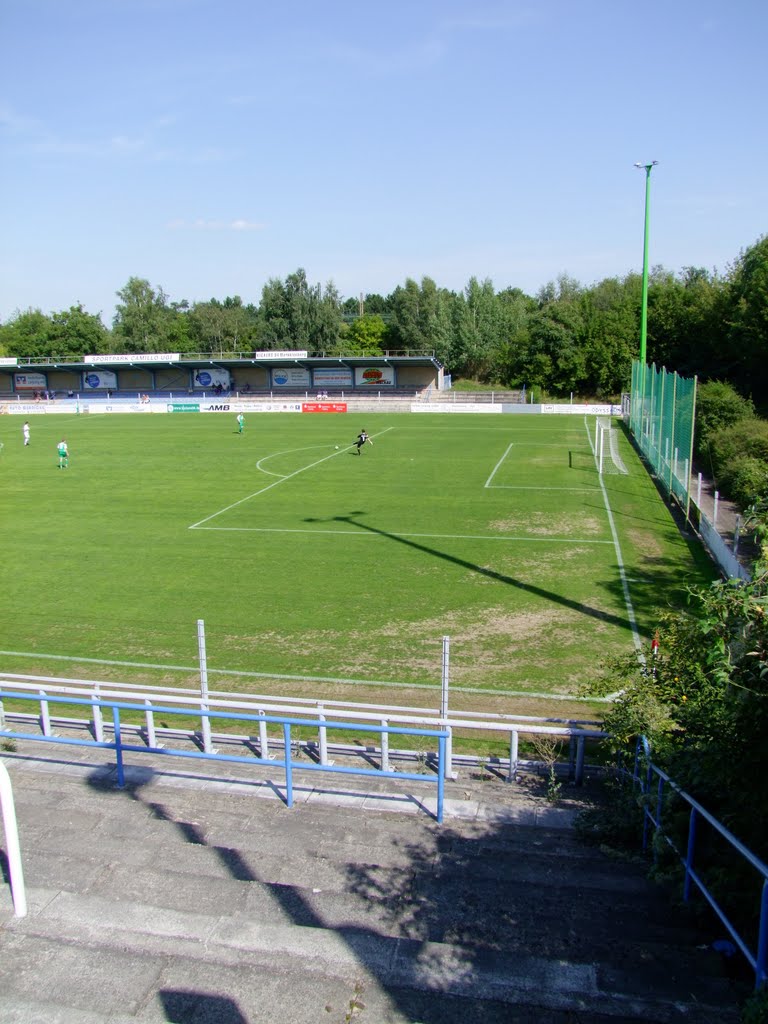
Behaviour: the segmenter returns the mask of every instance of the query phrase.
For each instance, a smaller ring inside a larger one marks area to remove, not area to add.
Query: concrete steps
[[[365,812],[308,792],[292,811],[274,797],[274,791],[222,778],[214,787],[180,775],[152,774],[123,792],[112,789],[109,772],[90,766],[65,766],[57,773],[30,760],[6,758],[15,791],[30,911],[25,919],[14,919],[7,886],[0,887],[0,1020],[5,1024],[74,1024],[173,1021],[246,1024],[362,1021],[374,1024],[527,1021],[550,1024],[646,1021],[737,1021],[737,993],[722,976],[720,961],[661,892],[646,881],[642,864],[619,863],[580,843],[570,828],[516,824],[515,787],[504,786],[494,815],[488,785],[474,816],[467,805],[440,827],[413,803],[412,813]],[[566,820],[540,809],[538,820],[562,825]]]

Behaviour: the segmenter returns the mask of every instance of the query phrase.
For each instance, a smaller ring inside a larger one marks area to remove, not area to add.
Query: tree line
[[[442,288],[432,278],[408,279],[387,296],[376,294],[344,299],[333,284],[311,284],[302,268],[282,279],[272,278],[264,285],[258,305],[235,296],[199,302],[173,301],[160,287],[134,276],[117,293],[116,313],[109,327],[79,304],[49,315],[36,308],[17,313],[0,326],[0,353],[21,358],[82,356],[87,353],[128,352],[242,352],[256,349],[297,348],[328,355],[371,355],[383,351],[432,352],[453,376],[500,388],[535,388],[551,396],[616,397],[629,386],[631,360],[638,356],[642,286],[640,274],[608,278],[587,287],[564,274],[532,296],[513,286],[497,290],[491,281],[472,277],[461,292]],[[742,251],[724,273],[688,266],[677,274],[656,266],[649,275],[647,361],[705,380],[728,380],[761,411],[768,407],[768,235]]]

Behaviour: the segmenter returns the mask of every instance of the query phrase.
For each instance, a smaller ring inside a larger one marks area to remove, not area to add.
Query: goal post
[[[596,416],[594,449],[596,464],[599,476],[606,474],[619,474],[626,475],[628,471],[620,455],[618,431],[610,418]]]

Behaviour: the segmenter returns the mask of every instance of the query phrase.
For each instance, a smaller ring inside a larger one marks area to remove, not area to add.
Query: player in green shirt
[[[68,447],[66,442],[63,438],[57,445],[58,459],[59,460],[58,464],[59,468],[68,468]]]

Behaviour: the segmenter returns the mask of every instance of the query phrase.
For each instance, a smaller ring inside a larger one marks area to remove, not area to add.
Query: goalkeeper
[[[373,445],[373,441],[363,428],[358,436],[356,441],[354,443],[357,448],[357,454],[360,455],[361,454],[361,450],[365,443],[367,442]]]

